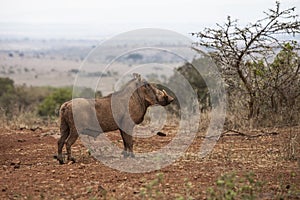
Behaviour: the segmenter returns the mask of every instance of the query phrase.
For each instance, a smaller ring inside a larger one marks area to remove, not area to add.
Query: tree
[[[202,76],[208,75],[206,74],[201,74],[194,68],[193,64],[196,62],[203,62],[204,59],[200,60],[201,59],[197,60],[193,60],[193,62],[191,63],[186,63],[182,66],[178,68],[177,69],[178,72],[186,78],[191,85],[193,89],[197,95],[198,100],[201,106],[201,110],[205,110],[211,107],[210,102],[209,93],[208,88],[205,81]]]
[[[175,69],[174,68],[174,73],[168,80],[168,85],[172,85],[172,87],[176,89],[176,91],[180,92],[180,96],[185,98],[181,98],[181,102],[178,102],[177,96],[175,99],[173,104],[172,111],[173,112],[178,114],[179,106],[181,106],[193,104],[193,106],[189,107],[193,109],[188,111],[190,112],[196,109],[193,100],[193,95],[196,95],[201,111],[205,111],[210,109],[212,105],[211,106],[210,91],[208,89],[207,83],[205,82],[204,78],[209,79],[209,73],[204,70],[202,71],[203,73],[198,72],[195,66],[208,66],[210,62],[205,58],[200,58],[198,59],[194,59],[191,63],[187,62]],[[167,88],[158,88],[161,89],[165,89],[169,93],[173,93]],[[189,85],[195,94],[192,94],[189,89]],[[182,78],[188,81],[183,83]],[[179,104],[182,103],[182,105]]]
[[[258,113],[259,90],[258,85],[262,84],[257,82],[257,72],[260,72],[256,68],[262,67],[266,70],[265,66],[271,67],[269,63],[270,58],[275,56],[279,48],[284,50],[287,43],[291,43],[296,44],[292,41],[278,39],[290,35],[294,36],[300,33],[300,23],[297,15],[295,13],[295,7],[282,10],[279,2],[276,2],[275,9],[269,9],[268,11],[264,12],[266,16],[254,23],[251,23],[243,27],[240,27],[237,20],[233,20],[229,16],[224,25],[217,24],[217,29],[210,28],[206,28],[201,32],[193,33],[191,34],[200,39],[195,45],[195,49],[199,46],[209,47],[211,56],[213,57],[222,73],[229,88],[229,92],[239,90],[241,94],[246,94],[247,99],[248,115],[249,119],[255,117]],[[297,77],[299,72],[300,71],[295,70],[293,77]],[[299,60],[297,64],[299,67]]]
[[[300,97],[300,58],[296,51],[296,43],[294,44],[286,43],[282,49],[275,57],[274,61],[266,67],[264,68],[269,70],[264,74],[265,86],[264,88],[257,86],[259,93],[264,94],[265,99],[268,99],[272,109],[274,112],[278,112],[280,107],[287,107],[290,109],[295,105],[296,99]],[[263,89],[267,88],[268,93]],[[269,88],[266,87],[269,86]]]
[[[300,109],[300,57],[297,52],[296,43],[292,44],[288,43],[277,53],[272,62],[269,63],[263,62],[263,59],[255,61],[248,61],[246,64],[249,69],[252,69],[253,88],[255,88],[256,92],[256,103],[257,107],[255,110],[256,115],[260,114],[262,116],[268,116],[276,114],[286,121],[293,122],[292,118],[300,118],[295,116],[296,113],[299,113]],[[290,114],[294,112],[293,116]]]

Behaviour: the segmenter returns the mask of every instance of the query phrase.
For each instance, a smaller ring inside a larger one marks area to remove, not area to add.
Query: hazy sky
[[[228,15],[240,20],[241,23],[247,23],[262,17],[264,11],[275,6],[275,0],[209,0],[205,1],[201,0],[183,0],[179,1],[173,0],[153,0],[149,1],[135,0],[109,0],[105,1],[97,0],[51,0],[46,1],[42,0],[0,0],[0,23],[4,23],[9,27],[15,24],[19,24],[19,28],[13,31],[24,29],[24,34],[26,34],[26,28],[19,23],[39,26],[49,30],[57,29],[62,32],[67,27],[73,27],[68,31],[75,32],[78,28],[78,32],[98,32],[110,34],[134,29],[147,27],[172,29],[181,32],[189,32],[198,31],[205,26],[209,26],[218,23],[223,23]],[[282,0],[281,3],[283,8],[295,6],[297,7],[296,13],[300,14],[300,0]],[[10,31],[2,27],[0,31]],[[35,31],[39,31],[39,29],[33,30],[30,28],[31,33]]]

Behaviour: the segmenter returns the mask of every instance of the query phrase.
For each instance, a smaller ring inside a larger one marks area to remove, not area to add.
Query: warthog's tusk
[[[167,95],[166,91],[164,89],[162,90],[165,95]]]

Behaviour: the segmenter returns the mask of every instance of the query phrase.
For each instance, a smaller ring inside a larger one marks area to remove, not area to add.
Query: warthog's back
[[[61,121],[65,120],[68,124],[70,128],[76,128],[78,132],[83,132],[87,129],[102,132],[112,131],[119,129],[113,117],[111,107],[110,98],[108,97],[97,99],[88,99],[80,98],[74,99],[63,104],[61,108]]]

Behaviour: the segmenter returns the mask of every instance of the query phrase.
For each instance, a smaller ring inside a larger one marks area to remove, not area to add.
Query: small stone
[[[157,135],[160,136],[165,137],[167,135],[165,133],[161,132],[157,132]]]
[[[74,164],[74,161],[68,161],[68,163],[66,164],[70,165]],[[71,172],[73,169],[70,169]]]
[[[14,166],[15,170],[16,169],[20,168],[21,161],[17,159],[12,161],[11,161],[10,165],[13,166]]]
[[[101,185],[98,185],[98,191],[102,196],[106,196],[107,192],[106,188],[105,190]]]
[[[133,194],[139,194],[140,192],[135,190],[134,192],[133,190]]]
[[[20,168],[20,164],[15,164],[14,167],[14,169],[19,169]]]
[[[99,192],[103,191],[107,191],[100,185],[98,185],[98,190]]]

